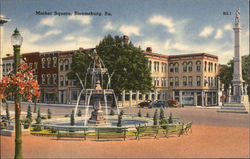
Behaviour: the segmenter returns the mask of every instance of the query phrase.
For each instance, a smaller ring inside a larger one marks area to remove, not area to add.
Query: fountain
[[[77,74],[77,78],[78,77],[83,88],[80,93],[78,97],[77,102],[75,109],[75,117],[76,115],[77,109],[79,105],[81,95],[85,93],[85,107],[86,107],[85,111],[85,115],[84,126],[91,125],[109,125],[108,118],[108,116],[107,95],[113,95],[114,98],[116,103],[115,104],[117,107],[117,111],[119,114],[119,109],[118,109],[116,97],[114,93],[113,89],[109,89],[110,85],[110,78],[108,71],[100,57],[97,54],[95,50],[90,54],[92,61],[87,70],[85,78],[85,86],[83,86],[83,83]],[[89,106],[90,102],[91,98],[93,102],[93,110],[91,114],[91,116],[88,121],[88,112],[90,105]],[[91,77],[91,88],[87,89],[86,88],[86,84],[87,76],[90,75]],[[103,85],[104,75],[108,75],[108,80],[106,89],[103,89]],[[104,114],[102,105],[102,101],[104,98],[105,110],[105,116]]]

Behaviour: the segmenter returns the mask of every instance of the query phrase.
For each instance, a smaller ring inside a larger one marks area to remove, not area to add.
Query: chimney
[[[147,47],[146,50],[146,52],[148,52],[152,53],[152,48],[151,47]]]
[[[128,44],[129,38],[127,35],[124,35],[123,38],[123,42],[126,46]]]

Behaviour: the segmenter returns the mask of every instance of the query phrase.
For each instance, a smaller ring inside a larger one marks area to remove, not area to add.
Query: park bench
[[[53,127],[56,129],[57,133],[57,139],[64,138],[84,138],[85,141],[88,133],[88,128],[78,127]]]
[[[128,129],[129,128],[115,127],[116,128],[112,127],[97,127],[99,128],[95,128],[96,136],[98,140],[101,138],[123,138],[124,142],[125,140],[127,136],[126,136]]]
[[[157,126],[142,126],[138,125],[140,126],[136,127],[136,130],[135,135],[137,140],[140,140],[141,137],[146,136],[154,136],[154,139],[155,137],[156,139],[159,132],[159,128],[161,127]]]
[[[166,125],[161,125],[161,127],[164,131],[163,132],[167,138],[168,137],[169,137],[170,134],[176,134],[179,138],[182,133],[183,135],[184,129],[184,124],[164,124]]]

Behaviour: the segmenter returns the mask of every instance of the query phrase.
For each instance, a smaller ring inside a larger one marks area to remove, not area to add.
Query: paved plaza
[[[78,139],[64,139],[58,140],[54,137],[23,136],[23,149],[25,158],[97,158],[101,157],[112,158],[182,158],[186,157],[191,158],[197,157],[202,158],[222,158],[226,157],[233,158],[249,158],[249,114],[223,113],[218,113],[216,108],[207,108],[186,107],[182,108],[169,108],[165,109],[166,116],[171,112],[174,116],[179,117],[185,122],[189,121],[193,121],[193,133],[179,137],[161,138],[157,140],[151,138],[138,141],[131,137],[125,141],[120,140],[104,141],[97,141],[94,139],[87,139],[85,142]],[[14,152],[14,137],[5,137],[1,136],[1,154],[2,158],[13,158]],[[51,111],[59,114],[70,113],[72,108],[68,107],[50,107]],[[125,113],[137,113],[140,108],[124,108]],[[141,111],[144,116],[148,112],[153,116],[154,109],[143,108]],[[42,113],[46,113],[48,106],[40,106]],[[26,110],[27,106],[23,106],[23,110]],[[13,106],[10,106],[10,110],[13,110]]]

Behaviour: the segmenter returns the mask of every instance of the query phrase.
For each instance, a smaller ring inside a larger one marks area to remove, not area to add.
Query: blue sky
[[[225,63],[233,57],[233,49],[234,35],[232,30],[235,10],[240,7],[242,28],[241,41],[241,49],[242,55],[249,54],[249,13],[249,2],[246,0],[128,0],[124,1],[120,0],[32,0],[1,0],[1,13],[11,19],[11,22],[5,24],[3,44],[4,54],[12,52],[12,47],[10,43],[10,37],[15,27],[18,27],[24,39],[22,47],[22,52],[44,51],[67,50],[77,49],[80,47],[86,48],[95,47],[104,36],[109,34],[121,36],[125,34],[129,36],[131,41],[137,46],[141,46],[142,50],[149,46],[153,48],[153,52],[169,55],[177,54],[201,52],[205,52],[218,55],[221,63]],[[100,12],[103,14],[108,11],[113,16],[76,16],[36,15],[36,11],[59,12],[69,12],[73,14],[74,11],[85,12]],[[231,15],[223,15],[224,11],[231,12]]]

